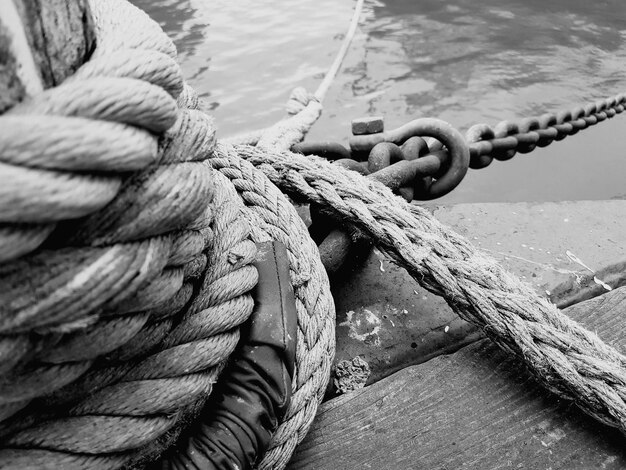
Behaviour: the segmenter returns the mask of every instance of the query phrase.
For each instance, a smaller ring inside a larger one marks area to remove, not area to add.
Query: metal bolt
[[[353,119],[351,123],[352,127],[352,135],[364,135],[380,133],[384,131],[384,120],[382,116],[372,116],[370,117],[365,117],[361,118]]]

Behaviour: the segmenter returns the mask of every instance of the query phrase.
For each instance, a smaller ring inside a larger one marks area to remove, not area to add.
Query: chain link
[[[358,132],[365,128],[365,133],[350,138],[350,150],[336,142],[306,142],[293,145],[292,151],[308,155],[314,154],[329,159],[336,164],[368,176],[381,182],[410,202],[415,199],[424,200],[442,196],[458,185],[463,178],[468,168],[479,169],[488,166],[494,159],[504,161],[512,158],[518,153],[528,153],[539,147],[544,147],[624,111],[626,103],[626,95],[621,94],[614,97],[571,110],[552,114],[548,113],[536,118],[527,118],[516,122],[502,121],[493,128],[485,124],[474,125],[467,132],[464,140],[460,133],[444,122],[434,119],[420,119],[412,121],[392,131],[382,132],[382,122],[370,122],[366,119],[359,119]],[[322,213],[313,205],[311,211],[312,224],[309,231],[318,244],[323,263],[328,272],[335,272],[341,268],[354,244],[360,237],[332,227],[336,225],[331,215]],[[434,137],[435,141],[427,143],[423,136]],[[369,133],[373,128],[381,132]]]
[[[430,118],[421,118],[413,121],[390,133],[380,133],[360,135],[353,137],[351,152],[339,144],[331,142],[301,143],[293,146],[291,150],[307,155],[313,154],[327,158],[335,163],[368,176],[381,182],[410,202],[414,199],[426,200],[440,197],[454,189],[461,181],[468,170],[470,157],[468,145],[461,134],[446,122]],[[432,137],[445,146],[445,151],[440,150],[442,146],[429,146],[421,136]],[[361,161],[365,157],[367,161]]]
[[[294,145],[292,151],[308,155],[314,154],[332,160],[345,167],[377,179],[408,200],[430,200],[445,195],[460,183],[467,169],[462,158],[452,158],[445,141],[456,131],[443,121],[425,118],[412,121],[394,130],[353,136],[350,139],[350,150],[336,142],[305,142]],[[469,152],[469,168],[478,169],[487,167],[494,160],[505,161],[511,159],[518,153],[528,153],[539,147],[544,147],[623,112],[626,106],[626,94],[620,94],[613,97],[566,111],[544,114],[538,117],[526,118],[519,121],[503,121],[492,127],[486,124],[478,124],[471,127],[465,135],[465,143],[461,144],[455,136],[455,145],[459,148],[465,146]],[[431,136],[437,140],[428,144],[422,137]]]
[[[593,103],[583,107],[577,107],[570,111],[562,111],[558,113],[548,113],[536,118],[527,118],[518,122],[502,121],[493,128],[485,124],[478,124],[472,127],[467,131],[466,136],[470,151],[470,168],[479,169],[488,166],[494,159],[502,161],[510,159],[517,153],[529,153],[537,147],[545,147],[556,141],[563,139],[597,123],[611,118],[624,111],[626,102],[626,95],[620,94],[613,97]]]

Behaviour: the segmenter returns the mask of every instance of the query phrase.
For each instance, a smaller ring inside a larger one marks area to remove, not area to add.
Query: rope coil
[[[293,396],[285,418],[259,468],[283,468],[310,425],[328,383],[334,352],[334,305],[319,254],[294,208],[270,181],[290,193],[326,208],[367,234],[429,290],[444,297],[461,317],[482,327],[499,345],[520,357],[543,384],[603,422],[626,431],[626,373],[624,356],[573,322],[457,234],[440,225],[429,213],[396,197],[381,184],[344,169],[287,152],[320,116],[320,100],[300,94],[301,111],[260,136],[257,147],[216,144],[212,120],[197,110],[199,96],[181,79],[173,44],[147,15],[122,0],[92,1],[99,41],[92,58],[62,85],[14,108],[0,118],[0,127],[12,130],[0,135],[0,240],[0,303],[0,462],[6,468],[118,468],[141,464],[160,455],[203,404],[238,339],[238,326],[247,319],[254,305],[247,293],[255,283],[254,242],[277,239],[287,247],[299,323]],[[556,137],[624,109],[621,99],[555,118]],[[49,131],[33,139],[25,122],[42,124]],[[519,137],[516,145],[525,150],[545,142]],[[493,135],[500,133],[521,134],[520,127],[504,126]],[[524,132],[542,133],[532,121]],[[496,151],[512,151],[508,147],[495,143]],[[74,92],[81,102],[71,101]]]
[[[251,315],[253,304],[248,292],[256,283],[256,270],[250,265],[256,255],[249,222],[256,212],[280,211],[254,228],[255,240],[271,234],[284,240],[307,231],[281,193],[257,173],[256,181],[265,191],[243,206],[231,183],[202,161],[213,153],[216,142],[213,121],[197,109],[198,94],[183,82],[171,41],[144,13],[122,0],[92,3],[99,43],[91,59],[63,84],[18,105],[0,117],[4,131],[0,137],[0,238],[4,242],[0,253],[0,436],[3,443],[0,456],[3,468],[118,468],[152,460],[174,441],[183,425],[194,418],[238,341],[238,327]],[[288,244],[298,308],[307,340],[299,344],[299,355],[308,357],[297,372],[296,399],[285,424],[291,429],[286,439],[276,441],[269,460],[285,460],[306,431],[326,387],[334,349],[333,308],[326,277],[319,260],[316,264],[314,243]],[[318,347],[317,356],[310,357],[310,350]]]

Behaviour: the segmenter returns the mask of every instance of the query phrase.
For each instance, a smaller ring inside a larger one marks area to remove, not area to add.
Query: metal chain
[[[468,168],[478,169],[487,167],[494,159],[502,161],[510,159],[517,153],[528,153],[539,147],[544,147],[595,124],[623,112],[626,106],[626,95],[620,94],[614,97],[571,110],[544,114],[537,118],[526,118],[517,122],[503,121],[492,128],[486,124],[478,124],[471,127],[463,138],[460,133],[444,122],[434,119],[417,119],[391,131],[383,132],[382,118],[365,118],[354,120],[352,126],[354,135],[350,140],[350,150],[337,142],[304,142],[293,146],[292,151],[308,155],[318,155],[381,182],[410,202],[415,199],[424,200],[440,197],[455,188],[463,178]],[[333,273],[340,269],[357,241],[361,239],[357,233],[350,234],[337,228],[331,214],[325,214],[312,205],[311,212],[312,225],[309,230],[319,246],[322,261],[327,271]],[[436,142],[427,143],[423,136],[435,137]]]
[[[382,118],[365,118],[353,121],[353,135],[350,140],[350,151],[337,142],[306,142],[294,145],[291,150],[307,155],[314,154],[324,157],[352,170],[358,171],[382,182],[408,200],[428,200],[443,196],[456,187],[465,175],[467,168],[463,158],[458,157],[463,153],[458,142],[455,158],[443,142],[457,132],[444,122],[433,119],[417,119],[391,131],[382,131]],[[539,117],[527,118],[517,121],[502,121],[493,128],[486,124],[478,124],[471,127],[465,135],[465,145],[469,153],[469,168],[476,169],[485,168],[494,160],[506,161],[519,153],[528,153],[539,147],[544,147],[624,111],[626,107],[626,94],[620,94],[613,97],[566,111],[544,114]],[[422,139],[425,135],[435,138],[436,142],[428,144]]]
[[[291,150],[306,155],[313,154],[334,161],[334,163],[365,175],[386,185],[396,193],[401,195],[409,202],[415,199],[424,200],[440,197],[454,189],[464,177],[469,167],[469,148],[462,135],[445,121],[429,118],[423,118],[412,121],[403,127],[389,133],[366,134],[355,136],[350,151],[339,143],[327,142],[303,143],[294,145]],[[429,146],[423,138],[418,136],[430,136],[436,139],[436,145]]]
[[[537,147],[545,147],[556,141],[563,139],[597,123],[611,118],[624,111],[626,102],[626,95],[620,94],[613,97],[593,103],[583,107],[577,107],[570,111],[562,111],[558,113],[546,113],[539,117],[524,119],[518,122],[502,121],[493,128],[485,124],[478,124],[473,126],[467,131],[466,136],[470,151],[470,168],[479,169],[488,166],[494,159],[502,161],[510,159],[517,153],[529,153]]]

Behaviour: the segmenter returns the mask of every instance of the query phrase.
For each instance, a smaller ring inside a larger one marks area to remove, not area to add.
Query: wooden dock
[[[559,399],[539,387],[517,359],[508,357],[474,328],[459,319],[442,300],[423,290],[402,270],[375,251],[337,275],[335,290],[338,318],[337,362],[360,356],[371,368],[368,386],[326,401],[319,410],[312,429],[291,460],[291,469],[407,469],[506,468],[555,469],[626,468],[626,438],[618,432],[588,418],[571,403]],[[626,236],[626,200],[529,204],[471,204],[433,209],[438,218],[499,259],[504,265],[558,305],[571,305],[564,311],[618,349],[626,350],[626,286]]]

